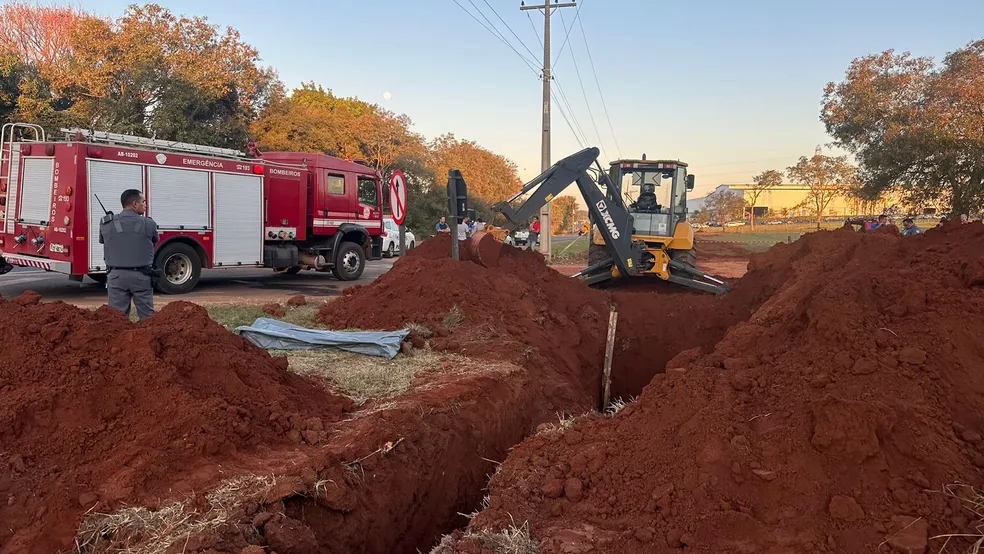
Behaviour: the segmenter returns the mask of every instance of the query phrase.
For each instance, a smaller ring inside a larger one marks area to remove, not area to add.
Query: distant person
[[[435,227],[436,232],[439,233],[450,234],[450,227],[446,221],[446,217],[442,216],[438,222]]]
[[[942,216],[936,226],[937,228],[941,228],[942,227],[948,222],[948,218],[946,216]]]
[[[903,229],[901,233],[904,236],[914,236],[923,232],[914,222],[912,218],[904,218],[903,221]]]
[[[960,222],[961,224],[965,224],[970,223],[969,217],[968,214],[961,214],[960,217]]]
[[[459,241],[467,240],[470,235],[469,218],[465,217],[459,225],[457,225],[457,237]]]
[[[486,224],[483,218],[479,217],[473,226],[473,233],[484,231]]]
[[[888,217],[885,213],[878,216],[878,217],[876,222],[871,225],[870,230],[874,230],[888,225]]]
[[[539,217],[535,217],[532,223],[529,227],[529,235],[528,240],[530,250],[536,249],[538,241],[541,228]]]

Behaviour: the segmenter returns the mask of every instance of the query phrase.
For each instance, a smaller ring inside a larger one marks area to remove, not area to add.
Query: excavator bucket
[[[484,231],[480,231],[473,234],[466,242],[466,246],[469,257],[472,261],[487,268],[498,266],[498,261],[501,254],[503,243],[497,240],[493,234]]]

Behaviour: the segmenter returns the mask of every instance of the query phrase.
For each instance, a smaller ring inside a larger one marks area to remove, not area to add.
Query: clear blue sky
[[[823,87],[827,81],[840,80],[852,58],[892,48],[936,57],[984,36],[984,0],[835,0],[813,1],[767,0],[580,0],[580,16],[623,157],[678,158],[689,162],[700,194],[721,183],[746,181],[763,169],[786,167],[828,139],[818,116]],[[173,0],[161,3],[177,14],[206,16],[212,23],[236,27],[290,88],[311,80],[344,96],[355,96],[410,116],[417,131],[430,138],[446,132],[475,141],[516,161],[525,180],[538,174],[540,161],[540,80],[517,56],[450,0],[303,0],[275,3],[246,0]],[[574,26],[555,73],[591,146],[599,143],[575,73],[574,54],[607,158],[618,156],[599,97],[579,26]],[[541,14],[519,11],[519,0],[487,0],[533,52],[540,55]],[[554,108],[553,160],[580,149],[571,131]],[[85,0],[84,8],[102,15],[119,16],[130,0]],[[575,10],[570,7],[552,19],[554,59],[564,42],[563,24],[572,25]],[[520,51],[528,55],[482,0],[457,0],[473,13],[478,6]]]

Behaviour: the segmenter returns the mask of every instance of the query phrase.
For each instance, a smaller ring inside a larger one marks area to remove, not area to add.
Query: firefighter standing
[[[153,267],[154,246],[159,240],[157,225],[151,218],[144,216],[146,205],[144,196],[138,189],[125,190],[121,196],[122,211],[117,215],[108,214],[100,221],[99,242],[105,245],[104,256],[109,273],[107,282],[109,307],[123,312],[129,318],[132,301],[141,320],[154,315],[153,300],[153,288],[156,277]]]

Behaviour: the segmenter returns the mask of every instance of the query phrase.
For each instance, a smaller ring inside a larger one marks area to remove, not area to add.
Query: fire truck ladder
[[[77,140],[84,139],[90,142],[117,145],[136,146],[158,150],[232,158],[245,158],[246,154],[239,150],[148,138],[137,136],[74,128],[70,129],[62,128],[61,131],[66,134],[66,140]]]
[[[12,226],[16,205],[16,187],[11,185],[11,176],[16,180],[19,163],[20,152],[13,149],[15,139],[20,142],[46,142],[45,130],[39,125],[27,123],[5,123],[0,130],[0,191],[0,196],[9,196],[0,208],[0,231],[7,232],[8,225]],[[7,215],[8,209],[11,216],[8,221]]]

